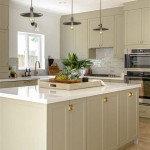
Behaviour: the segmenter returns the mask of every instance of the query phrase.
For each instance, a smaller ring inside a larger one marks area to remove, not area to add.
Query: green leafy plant
[[[78,79],[80,75],[79,72],[80,69],[84,69],[87,68],[92,65],[92,62],[89,60],[84,60],[86,59],[82,60],[79,60],[76,54],[74,52],[71,56],[70,52],[68,55],[68,59],[63,60],[62,62],[64,66],[64,73],[68,75],[68,79],[72,80],[74,79]]]
[[[70,68],[71,70],[74,69],[79,70],[77,69],[82,69],[87,68],[92,65],[92,62],[89,60],[79,60],[76,54],[74,52],[71,56],[70,52],[68,55],[68,59],[63,60],[62,62],[65,67],[66,68]]]

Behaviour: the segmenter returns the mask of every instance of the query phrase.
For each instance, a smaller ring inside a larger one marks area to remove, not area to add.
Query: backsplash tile
[[[97,49],[96,52],[96,59],[95,59],[90,60],[93,62],[92,71],[93,74],[114,74],[118,76],[120,76],[124,69],[124,60],[121,58],[116,58],[114,57],[114,53],[113,48],[103,48],[101,49]]]

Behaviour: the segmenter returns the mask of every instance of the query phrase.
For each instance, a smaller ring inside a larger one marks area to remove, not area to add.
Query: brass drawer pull
[[[69,105],[68,110],[68,111],[72,111],[73,109],[73,105]]]
[[[108,102],[108,98],[106,97],[103,99],[104,103],[107,103]]]
[[[130,91],[128,95],[130,96],[128,97],[130,97],[134,96],[133,95],[132,91],[131,93]]]

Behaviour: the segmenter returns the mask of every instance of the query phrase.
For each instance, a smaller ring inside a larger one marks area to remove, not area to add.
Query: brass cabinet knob
[[[69,105],[68,107],[68,111],[72,111],[73,109],[73,105]]]
[[[106,97],[103,99],[104,103],[108,102],[108,98]]]
[[[130,96],[128,97],[130,97],[134,96],[133,95],[132,91],[131,93],[130,91],[128,95]]]

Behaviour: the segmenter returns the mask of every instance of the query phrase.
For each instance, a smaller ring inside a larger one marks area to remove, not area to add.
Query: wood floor
[[[144,119],[140,118],[139,129],[139,144],[137,145],[132,145],[125,150],[150,150],[150,119]]]

